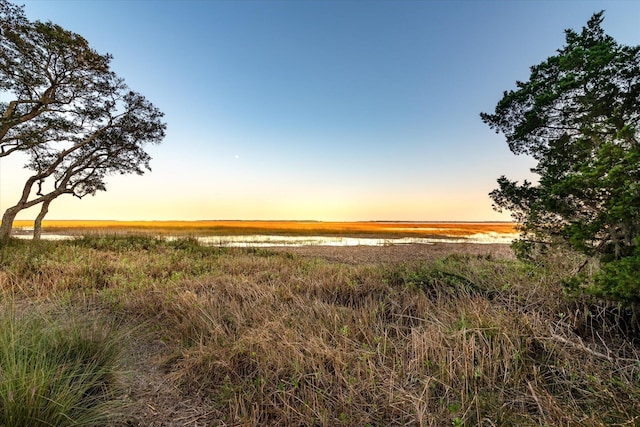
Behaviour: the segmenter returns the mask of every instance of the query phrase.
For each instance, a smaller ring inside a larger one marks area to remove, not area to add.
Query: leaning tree
[[[162,119],[163,114],[141,95],[130,90],[123,81],[109,67],[111,56],[98,54],[83,37],[50,22],[30,21],[25,17],[23,9],[4,0],[0,0],[0,90],[3,98],[10,98],[0,103],[0,158],[19,152],[28,157],[26,168],[32,172],[25,183],[19,201],[4,212],[0,229],[0,240],[10,236],[14,219],[20,211],[41,204],[41,210],[35,222],[34,237],[38,239],[42,220],[52,200],[63,194],[70,194],[80,198],[105,188],[105,178],[111,174],[143,173],[149,166],[150,157],[144,150],[145,144],[162,142],[166,126]]]
[[[516,83],[517,90],[505,91],[493,114],[481,113],[481,119],[497,132],[504,133],[512,153],[531,155],[538,163],[531,171],[540,176],[537,183],[512,181],[503,176],[498,179],[499,188],[490,193],[496,208],[509,210],[522,227],[521,248],[527,249],[558,244],[567,245],[599,261],[602,267],[590,288],[600,295],[637,306],[640,302],[640,100],[640,46],[626,46],[618,43],[602,30],[603,12],[593,15],[581,32],[566,30],[566,44],[553,56],[532,68],[529,81]]]

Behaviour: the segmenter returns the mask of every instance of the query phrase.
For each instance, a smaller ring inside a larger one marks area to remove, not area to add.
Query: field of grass
[[[425,236],[434,237],[443,235],[455,237],[486,233],[510,234],[515,232],[515,224],[507,222],[330,222],[308,221],[84,221],[62,220],[44,220],[43,225],[44,232],[64,232],[80,234],[94,233],[147,234],[164,235],[168,234],[189,235],[244,235],[249,234],[280,235],[330,235],[353,236],[373,235],[378,236]],[[14,222],[15,227],[33,227],[33,221],[19,220]]]
[[[98,235],[72,241],[39,243],[11,241],[0,246],[0,309],[12,316],[0,318],[0,357],[17,359],[25,374],[38,370],[16,347],[15,342],[58,368],[38,376],[48,384],[72,376],[63,386],[26,387],[19,405],[25,413],[33,401],[58,402],[51,390],[81,390],[75,413],[89,414],[94,408],[95,425],[105,425],[104,416],[112,416],[107,425],[135,426],[282,425],[309,426],[386,426],[637,425],[640,421],[640,346],[623,324],[625,313],[587,299],[566,297],[559,282],[581,261],[565,255],[546,265],[528,265],[512,259],[458,253],[422,261],[343,263],[322,258],[261,250],[203,247],[191,238],[169,242],[143,236]],[[10,373],[0,365],[0,425],[10,425],[9,404],[16,405],[16,393],[7,386]],[[83,372],[101,372],[88,390],[76,380],[86,374],[66,374],[75,366]],[[116,338],[118,352],[105,354],[104,348],[112,348]],[[33,322],[29,313],[46,313]],[[15,334],[19,327],[32,332]],[[56,354],[48,348],[67,349]],[[46,344],[31,345],[34,339]]]

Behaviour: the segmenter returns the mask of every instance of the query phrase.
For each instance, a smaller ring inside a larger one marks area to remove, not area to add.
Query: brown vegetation
[[[140,233],[202,235],[272,234],[319,235],[358,235],[415,236],[467,236],[479,233],[489,233],[510,234],[515,232],[515,224],[508,222],[330,222],[308,221],[94,221],[48,220],[43,222],[43,230],[51,232],[74,232],[78,234],[85,234],[89,232],[127,233],[136,232]],[[33,227],[32,221],[20,220],[14,222],[15,227]]]
[[[469,246],[449,254],[439,245],[420,247],[424,256],[405,260],[388,255],[395,250],[411,252],[412,247],[373,248],[361,258],[341,259],[351,248],[315,248],[316,254],[201,247],[193,240],[166,242],[140,237],[116,238],[100,236],[77,241],[31,245],[17,241],[1,249],[0,287],[3,300],[33,304],[64,302],[79,311],[92,309],[130,329],[123,363],[130,373],[124,380],[130,387],[128,398],[135,409],[125,425],[154,426],[253,425],[344,426],[429,425],[632,425],[640,420],[639,349],[608,317],[604,306],[564,297],[558,281],[576,264],[566,256],[550,267],[530,267],[512,259],[505,247]],[[426,248],[444,251],[433,257]]]

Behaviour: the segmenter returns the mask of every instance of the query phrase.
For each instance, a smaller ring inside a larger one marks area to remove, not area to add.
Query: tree
[[[52,200],[63,194],[71,194],[79,198],[105,190],[105,178],[112,174],[142,173],[149,168],[150,157],[144,150],[145,144],[161,142],[165,134],[166,124],[162,122],[162,113],[141,95],[130,90],[126,85],[109,67],[111,56],[98,54],[83,37],[50,22],[28,21],[22,9],[4,0],[0,0],[0,91],[11,100],[0,103],[0,158],[19,152],[25,153],[29,160],[25,166],[34,173],[27,179],[18,203],[4,211],[0,228],[0,239],[9,238],[15,217],[21,210],[42,204],[34,229],[34,237],[39,237],[41,223]]]
[[[566,245],[598,260],[603,268],[595,277],[592,289],[600,295],[637,306],[640,302],[640,228],[640,46],[623,46],[602,30],[603,11],[593,15],[581,32],[565,30],[566,44],[553,56],[531,69],[529,81],[516,83],[517,90],[505,91],[493,114],[481,113],[481,119],[497,132],[503,133],[513,154],[530,154],[538,163],[531,171],[539,175],[538,183],[511,181],[503,176],[498,179],[499,188],[490,193],[497,210],[508,209],[522,228],[520,246],[529,249],[557,244]]]

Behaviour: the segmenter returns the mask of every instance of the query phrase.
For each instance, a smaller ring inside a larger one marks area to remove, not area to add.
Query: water
[[[415,244],[454,243],[478,243],[483,244],[510,243],[517,235],[507,235],[495,233],[485,233],[461,237],[424,238],[420,237],[385,238],[329,236],[284,236],[262,235],[224,236],[217,236],[195,237],[201,242],[206,245],[229,247],[241,247],[306,246],[382,246]]]
[[[193,236],[201,243],[209,246],[230,247],[265,247],[286,246],[290,247],[309,246],[383,246],[417,244],[454,243],[497,244],[497,243],[508,244],[517,238],[517,234],[506,234],[490,232],[474,234],[462,237],[442,236],[437,238],[417,237],[388,238],[384,237],[355,237],[333,236],[288,236],[266,235],[240,235],[218,236]],[[53,233],[48,234],[43,233],[42,240],[68,240],[77,236]],[[30,230],[24,229],[13,237],[28,239],[32,238]],[[180,236],[164,236],[168,240],[175,240],[181,238]]]

